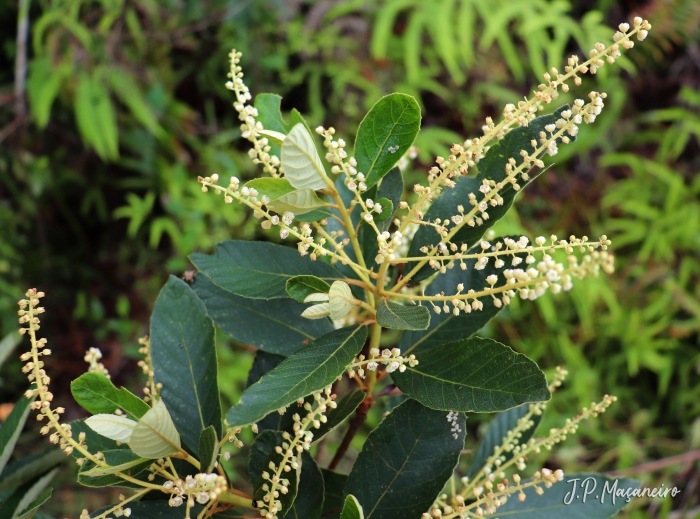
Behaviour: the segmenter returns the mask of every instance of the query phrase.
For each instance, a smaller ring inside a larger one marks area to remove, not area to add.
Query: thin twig
[[[16,117],[20,120],[24,118],[26,112],[25,101],[25,83],[27,63],[27,45],[29,18],[29,12],[30,0],[19,0],[18,11],[16,45],[15,76],[14,92],[15,96],[15,107]]]
[[[700,449],[682,454],[664,458],[625,469],[614,471],[605,472],[606,475],[615,477],[618,476],[629,476],[643,473],[647,473],[656,471],[666,467],[678,464],[687,463],[700,459]]]
[[[335,470],[347,451],[354,437],[367,418],[368,413],[374,402],[371,397],[367,397],[358,407],[355,415],[351,421],[350,426],[345,435],[328,468],[331,470]]]

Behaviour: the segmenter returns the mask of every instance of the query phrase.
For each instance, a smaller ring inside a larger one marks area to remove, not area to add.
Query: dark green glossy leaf
[[[357,171],[365,174],[368,189],[380,181],[409,149],[420,129],[421,119],[420,107],[413,97],[405,94],[394,93],[380,99],[370,110],[359,125],[355,143],[355,157],[357,161]]]
[[[378,214],[374,213],[374,222],[382,222],[388,219],[393,215],[394,211],[394,206],[392,201],[386,198],[382,197],[375,201],[375,202],[381,206],[382,212]]]
[[[305,348],[287,358],[271,371],[266,374],[257,382],[245,390],[239,402],[227,413],[227,421],[230,426],[245,425],[255,423],[271,412],[280,409],[333,383],[344,371],[346,366],[351,363],[363,347],[367,334],[366,326],[356,325],[334,331],[318,339]]]
[[[186,283],[172,275],[156,300],[151,320],[151,353],[156,381],[163,384],[161,395],[176,426],[186,445],[193,451],[198,451],[200,433],[208,426],[214,426],[218,436],[222,434],[221,411],[217,379],[217,363],[213,322],[207,314],[205,306]]]
[[[144,401],[134,395],[125,388],[117,389],[107,377],[101,373],[89,372],[82,375],[71,383],[71,392],[77,403],[92,414],[111,414],[117,409],[123,409],[127,417],[137,422],[150,408]]]
[[[345,500],[344,506],[341,515],[341,519],[364,519],[364,515],[362,507],[357,500],[353,495],[348,495]]]
[[[0,429],[0,472],[1,474],[12,453],[30,411],[30,405],[33,400],[23,397],[14,406],[12,410]]]
[[[22,485],[46,472],[66,459],[65,455],[60,449],[52,448],[41,453],[22,458],[5,467],[0,478],[0,492]]]
[[[526,415],[529,411],[531,404],[524,404],[498,413],[490,425],[480,443],[477,451],[468,470],[467,476],[471,478],[480,471],[489,457],[493,456],[494,450],[502,444],[508,433],[518,425],[518,421]],[[518,439],[518,444],[525,445],[534,434],[542,418],[541,414],[537,415],[533,414],[530,419],[534,423],[531,427],[523,431]],[[502,455],[502,462],[504,463],[514,457],[512,451],[503,451]]]
[[[235,295],[217,286],[204,273],[198,273],[192,287],[197,295],[204,303],[210,316],[223,331],[242,343],[249,344],[267,352],[287,356],[302,348],[315,339],[333,331],[333,324],[327,319],[311,320],[300,317],[302,313],[308,306],[289,299],[263,300],[249,299]]]
[[[323,519],[339,519],[344,502],[344,489],[349,475],[340,473],[327,469],[321,469],[324,480],[324,501],[322,515]]]
[[[403,305],[395,303],[384,298],[379,305],[376,316],[377,323],[386,328],[405,330],[426,330],[430,323],[430,312],[427,307],[416,305]]]
[[[270,371],[285,359],[285,357],[267,353],[263,351],[257,351],[253,364],[249,372],[246,384],[246,388],[256,383],[265,374]],[[258,429],[261,431],[265,430],[284,431],[293,432],[293,413],[289,412],[280,415],[278,412],[272,412],[257,423]],[[312,398],[307,397],[307,401],[312,402]]]
[[[198,455],[202,471],[208,473],[212,472],[217,459],[219,449],[218,438],[215,430],[213,426],[210,426],[202,431],[199,441]]]
[[[546,125],[555,123],[562,111],[569,109],[568,104],[556,110],[554,114],[542,116],[530,121],[527,127],[519,127],[512,130],[500,141],[492,146],[478,165],[479,173],[476,177],[463,176],[457,179],[455,188],[446,188],[440,196],[434,201],[424,217],[424,221],[449,218],[458,214],[457,205],[463,205],[467,210],[471,209],[468,196],[471,193],[477,194],[483,179],[501,181],[506,177],[505,167],[509,158],[514,158],[519,166],[524,159],[520,156],[520,150],[532,151],[531,140],[539,138],[539,133]],[[489,218],[480,226],[471,227],[465,224],[450,241],[458,245],[465,243],[470,247],[510,209],[517,193],[508,182],[499,193],[503,200],[503,204],[488,209]],[[436,245],[441,239],[432,226],[421,226],[415,235],[410,247],[408,257],[422,256],[420,249],[425,246]],[[412,282],[417,282],[428,277],[433,271],[426,265],[413,277]],[[541,173],[542,169],[533,169],[529,174],[531,179],[526,182],[519,179],[518,182],[522,189]],[[416,264],[408,263],[406,272],[411,271]]]
[[[337,403],[337,407],[329,411],[327,415],[327,423],[322,423],[319,429],[314,430],[314,443],[317,442],[334,429],[343,423],[347,418],[353,414],[359,405],[363,402],[366,397],[366,393],[359,388],[355,388],[340,399]]]
[[[105,462],[112,467],[123,466],[123,470],[119,471],[130,476],[135,477],[149,467],[155,460],[141,458],[129,449],[117,449],[117,450],[103,451]],[[94,476],[84,474],[96,468],[95,463],[87,459],[80,468],[78,475],[78,482],[83,485],[89,487],[123,486],[130,487],[135,486],[115,474],[107,474]]]
[[[286,134],[292,126],[285,122],[281,114],[281,103],[282,97],[276,94],[262,93],[255,97],[254,105],[258,112],[258,119],[266,130],[270,130]],[[277,144],[270,142],[269,144],[271,148],[270,154],[280,157],[281,153],[280,148]]]
[[[393,372],[392,379],[402,391],[430,408],[463,412],[487,412],[502,411],[527,402],[545,401],[551,397],[545,375],[534,362],[524,355],[515,352],[509,347],[490,339],[473,337],[468,339],[434,347],[429,352],[423,351],[416,356],[420,363],[414,367],[407,366],[406,372]]]
[[[34,517],[37,509],[47,501],[52,495],[52,488],[47,488],[42,492],[35,498],[17,515],[17,519],[30,519]]]
[[[296,249],[265,242],[254,242],[242,240],[229,240],[218,245],[215,253],[211,255],[196,253],[190,255],[190,259],[197,268],[204,273],[218,286],[237,295],[254,299],[272,299],[288,297],[285,288],[286,283],[289,278],[300,275],[313,275],[331,283],[342,276],[331,266],[321,261],[312,261],[308,256],[302,257]]]
[[[306,451],[302,453],[302,464],[298,492],[291,508],[283,519],[320,519],[323,507],[324,493],[324,483],[323,476],[316,462],[309,452]]]
[[[426,351],[435,346],[468,338],[488,323],[488,321],[502,310],[493,304],[493,298],[489,296],[479,299],[483,304],[483,310],[469,313],[462,312],[457,316],[450,312],[432,313],[429,328],[424,331],[410,331],[403,334],[400,343],[400,349],[405,354],[416,354],[421,351]],[[428,286],[425,293],[430,296],[441,294],[455,294],[459,283],[464,284],[464,293],[472,289],[480,291],[489,286],[485,279],[490,275],[495,274],[499,279],[494,285],[495,289],[503,286],[506,281],[502,274],[505,269],[512,268],[509,255],[503,267],[497,270],[493,259],[481,270],[475,269],[476,259],[465,260],[466,269],[462,270],[458,262],[444,274],[437,275],[433,281]],[[478,244],[467,251],[468,255],[482,252],[481,246]],[[494,247],[498,242],[502,243],[504,238],[499,238],[490,242]],[[515,255],[524,260],[526,254],[520,253]],[[520,237],[510,236],[516,240]]]
[[[263,431],[256,438],[250,450],[249,469],[250,481],[254,490],[254,496],[256,500],[262,500],[266,493],[262,486],[271,483],[261,476],[264,471],[272,474],[269,464],[273,461],[278,467],[283,459],[283,455],[276,452],[275,447],[282,444],[284,440],[281,433],[273,431]],[[301,468],[283,473],[282,477],[289,480],[288,490],[286,494],[280,493],[279,500],[282,504],[282,509],[277,513],[282,518],[290,510],[297,496]]]
[[[330,289],[330,285],[323,280],[314,276],[305,275],[303,276],[296,276],[288,280],[286,284],[286,290],[290,297],[298,301],[303,303],[306,297],[314,293],[328,293]]]
[[[577,519],[608,519],[624,508],[628,504],[625,497],[613,497],[608,490],[613,488],[624,493],[639,488],[639,482],[625,478],[613,479],[596,473],[580,473],[565,476],[563,481],[556,483],[549,489],[544,489],[543,496],[538,496],[532,487],[525,489],[526,500],[522,503],[516,498],[508,499],[506,503],[500,507],[495,515],[486,517],[514,519],[559,519],[563,517]]]
[[[463,414],[458,415],[459,433],[453,433],[451,423],[444,412],[428,409],[415,400],[407,400],[392,411],[369,436],[350,473],[344,492],[357,498],[363,508],[366,519],[381,519],[420,518],[422,513],[428,510],[452,474],[464,444],[465,418]]]
[[[382,199],[387,199],[392,203],[391,208],[384,208],[380,216],[374,213],[376,225],[380,232],[387,231],[391,224],[393,216],[400,203],[404,187],[402,174],[398,167],[393,167],[381,181],[378,186],[373,187],[364,194],[363,199],[371,198],[378,201]],[[374,229],[365,221],[361,222],[358,234],[358,238],[367,267],[375,266],[375,259],[378,252],[377,234]],[[346,252],[351,254],[354,259],[354,254],[352,248],[348,248]],[[353,214],[359,217],[359,211],[355,210]],[[384,219],[385,214],[388,218]],[[357,225],[357,221],[353,224]]]

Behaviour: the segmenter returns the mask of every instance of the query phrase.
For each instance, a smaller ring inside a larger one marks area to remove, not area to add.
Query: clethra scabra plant
[[[647,21],[636,17],[632,25],[621,23],[611,45],[596,44],[585,61],[573,55],[561,72],[552,68],[530,98],[504,107],[502,120],[486,119],[482,136],[456,144],[428,171],[427,182],[405,190],[402,168],[409,160],[422,119],[414,98],[398,93],[381,98],[360,123],[351,157],[347,142],[331,127],[310,128],[296,109],[284,120],[278,95],[260,94],[254,99],[244,81],[240,53],[231,51],[228,89],[233,92],[243,137],[251,143],[249,157],[265,174],[246,183],[233,176],[223,182],[218,174],[199,178],[202,190],[248,206],[272,237],[295,242],[295,248],[267,242],[226,241],[212,255],[193,253],[190,258],[198,271],[191,285],[172,276],[155,302],[149,336],[141,340],[142,368],[147,380],[143,399],[113,385],[96,349],[85,356],[91,370],[72,383],[73,396],[93,416],[71,424],[61,423],[62,408],[54,408],[43,358],[51,353],[38,336],[41,292],[31,289],[20,303],[21,332],[30,336],[31,350],[21,356],[32,387],[27,392],[45,433],[80,465],[79,482],[89,486],[124,486],[134,490],[129,498],[85,517],[182,517],[445,519],[513,514],[525,507],[547,518],[562,505],[569,486],[563,471],[540,468],[529,478],[523,475],[531,455],[553,448],[587,420],[605,411],[616,399],[608,395],[538,438],[535,433],[548,401],[567,373],[558,367],[549,383],[534,361],[503,344],[473,335],[516,297],[529,300],[571,289],[575,280],[615,271],[608,238],[497,236],[491,228],[512,206],[516,195],[543,171],[546,158],[574,142],[582,124],[592,124],[604,108],[606,93],[597,92],[538,116],[586,75],[614,62],[652,29]],[[222,414],[217,377],[215,324],[238,341],[258,348],[246,389],[233,408]],[[403,398],[371,433],[348,473],[336,472],[354,436],[372,408],[390,394]],[[458,465],[464,444],[467,413],[498,412],[465,473]],[[627,503],[584,500],[567,504],[589,517],[609,518]],[[232,481],[223,467],[239,449],[249,449],[249,484]],[[344,431],[328,469],[319,470],[316,445],[334,430]],[[608,481],[603,475],[587,474],[602,486]],[[620,487],[635,487],[634,481],[618,480]]]

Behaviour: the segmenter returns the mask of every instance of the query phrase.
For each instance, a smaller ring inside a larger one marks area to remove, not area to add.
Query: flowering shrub
[[[500,123],[487,118],[483,136],[454,145],[428,172],[428,185],[413,185],[414,196],[405,201],[401,168],[420,129],[421,111],[413,97],[397,93],[384,97],[370,110],[359,127],[352,157],[332,127],[310,130],[301,115],[293,110],[287,123],[280,114],[280,97],[269,94],[251,95],[244,82],[239,53],[232,51],[229,83],[252,159],[267,175],[244,184],[235,177],[222,184],[218,175],[198,179],[203,189],[249,207],[264,227],[296,242],[296,249],[265,242],[226,241],[211,255],[195,253],[190,258],[198,270],[191,284],[172,276],[155,303],[149,337],[142,339],[142,367],[148,379],[143,399],[113,385],[95,350],[87,354],[90,371],[73,382],[72,395],[93,416],[71,424],[61,423],[62,408],[54,408],[44,363],[46,339],[38,338],[41,291],[30,290],[20,304],[21,333],[30,335],[31,350],[21,356],[33,387],[26,394],[46,434],[80,465],[79,482],[88,486],[123,486],[136,491],[116,505],[82,517],[209,517],[429,519],[516,514],[520,517],[557,517],[572,513],[600,519],[617,513],[627,502],[564,499],[570,486],[562,471],[543,468],[525,479],[528,456],[555,445],[577,430],[582,421],[604,412],[616,399],[608,395],[537,439],[535,431],[552,393],[563,381],[567,371],[558,369],[549,383],[536,363],[505,345],[473,335],[515,297],[534,300],[546,292],[568,291],[576,280],[614,271],[607,236],[557,238],[495,237],[489,229],[508,211],[518,193],[546,167],[542,159],[575,140],[581,123],[593,123],[604,107],[605,93],[594,92],[548,115],[536,116],[583,75],[615,61],[652,27],[637,17],[632,27],[621,23],[611,46],[596,44],[585,63],[572,55],[562,73],[552,68],[531,99],[506,105]],[[245,392],[222,419],[215,348],[215,324],[238,340],[258,348]],[[370,434],[348,475],[334,471],[371,407],[389,393],[406,396]],[[463,478],[455,473],[464,446],[466,413],[498,412]],[[250,488],[235,488],[222,468],[235,450],[244,447],[244,428],[257,435],[249,450]],[[329,469],[319,469],[311,448],[353,416]],[[586,475],[602,485],[609,483],[603,475]]]

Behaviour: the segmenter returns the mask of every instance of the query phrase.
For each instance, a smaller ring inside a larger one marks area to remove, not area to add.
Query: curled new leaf
[[[315,305],[308,308],[300,315],[307,319],[319,319],[330,316],[330,308],[328,303],[320,303],[322,304]]]
[[[306,188],[316,190],[328,187],[330,181],[327,177],[314,143],[313,139],[303,123],[298,123],[291,130],[282,144],[281,159],[285,174],[291,185],[298,189]]]
[[[329,293],[330,317],[334,320],[339,320],[346,316],[353,308],[355,299],[348,284],[343,281],[335,281],[331,286]]]
[[[180,438],[172,419],[163,401],[159,400],[152,409],[141,418],[134,428],[129,443],[131,449],[138,455],[145,458],[156,459],[173,454],[180,449]]]

